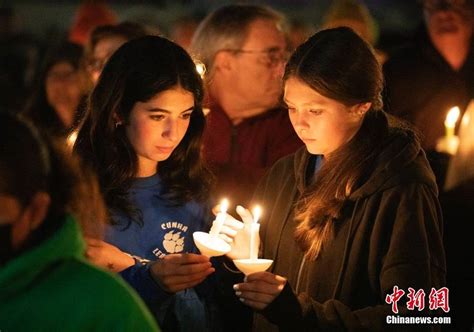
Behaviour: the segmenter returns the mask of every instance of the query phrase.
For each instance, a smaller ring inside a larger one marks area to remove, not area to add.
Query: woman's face
[[[82,96],[82,84],[79,73],[72,65],[67,62],[59,62],[51,67],[47,74],[45,84],[47,101],[55,110],[63,123],[67,127],[72,126],[75,112],[76,112]]]
[[[126,127],[126,134],[138,157],[138,177],[143,177],[150,176],[156,173],[158,162],[166,160],[182,140],[188,128],[192,111],[194,107],[194,97],[192,93],[177,86],[173,88],[159,93],[146,102],[137,102],[132,109]]]
[[[111,36],[102,39],[98,41],[93,50],[92,59],[90,59],[89,67],[89,71],[92,81],[95,86],[105,65],[108,60],[117,49],[125,43],[127,42],[127,39],[119,36]]]
[[[364,112],[370,107],[370,103],[360,104],[349,107],[335,100],[325,97],[317,92],[304,82],[295,77],[291,77],[285,82],[284,91],[284,100],[288,107],[290,120],[297,134],[304,143],[311,154],[319,154],[326,155],[334,151],[351,139],[361,125]]]

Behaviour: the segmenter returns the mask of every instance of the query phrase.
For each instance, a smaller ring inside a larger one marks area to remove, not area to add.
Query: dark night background
[[[173,20],[182,15],[193,15],[202,17],[211,10],[219,6],[237,1],[197,0],[180,0],[176,1],[156,0],[137,0],[131,1],[117,0],[107,2],[117,14],[120,20],[145,21],[158,27],[166,34],[168,28]],[[71,25],[75,11],[81,2],[77,1],[0,1],[0,7],[12,7],[17,17],[17,26],[23,32],[33,34],[40,38],[47,38],[65,31]],[[362,3],[365,3],[378,23],[380,31],[379,46],[383,49],[390,49],[410,35],[420,22],[421,18],[421,10],[418,2],[414,0],[367,0]],[[282,11],[290,18],[310,24],[316,29],[323,15],[333,1],[327,0],[268,0],[266,1],[245,1],[249,3],[267,4]]]

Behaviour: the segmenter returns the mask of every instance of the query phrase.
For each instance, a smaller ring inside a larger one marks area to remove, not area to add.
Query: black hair
[[[32,96],[28,102],[24,112],[36,125],[54,135],[60,137],[66,137],[78,123],[83,114],[83,110],[85,101],[85,91],[83,98],[78,107],[74,116],[73,125],[70,127],[65,126],[52,105],[48,102],[46,90],[46,82],[47,76],[52,67],[60,63],[65,62],[71,65],[78,74],[81,80],[82,71],[81,70],[82,47],[76,44],[68,42],[63,42],[48,51],[40,73],[37,80]]]
[[[0,193],[14,197],[20,204],[22,208],[26,208],[36,193],[45,191],[50,197],[50,203],[46,217],[38,228],[32,232],[23,247],[34,247],[55,232],[64,222],[67,215],[72,215],[79,221],[85,234],[94,237],[100,237],[102,230],[101,226],[105,221],[105,209],[100,195],[95,177],[84,167],[80,167],[78,161],[68,153],[62,141],[57,140],[38,129],[28,119],[3,111],[0,115]]]
[[[127,42],[118,49],[108,61],[90,98],[85,119],[79,131],[74,149],[85,161],[89,162],[98,175],[102,192],[109,210],[123,213],[136,222],[141,223],[141,216],[127,198],[127,192],[137,172],[137,156],[126,135],[124,126],[115,127],[117,115],[126,122],[135,103],[148,101],[159,93],[178,86],[194,95],[194,109],[191,115],[189,126],[184,137],[168,159],[159,163],[159,173],[164,185],[164,194],[173,202],[179,205],[191,200],[204,201],[208,198],[211,175],[203,163],[201,157],[201,140],[205,124],[205,120],[202,108],[203,91],[202,80],[197,72],[193,61],[183,48],[164,38],[155,36],[147,36]]]

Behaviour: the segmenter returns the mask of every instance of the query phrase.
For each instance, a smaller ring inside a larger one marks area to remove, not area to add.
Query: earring
[[[115,128],[117,129],[121,124],[122,126],[122,122],[118,121],[115,123]]]

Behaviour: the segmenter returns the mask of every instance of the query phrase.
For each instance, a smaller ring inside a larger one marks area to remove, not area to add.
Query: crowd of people
[[[0,115],[0,331],[60,330],[187,331],[391,331],[471,331],[474,326],[474,274],[474,255],[468,244],[473,233],[474,155],[474,85],[474,0],[422,0],[424,20],[413,43],[391,55],[375,48],[378,29],[366,6],[355,0],[339,0],[330,8],[318,32],[308,32],[302,24],[300,37],[290,35],[292,25],[282,13],[265,5],[227,4],[212,11],[201,21],[181,19],[169,39],[138,23],[120,22],[108,11],[104,22],[82,30],[49,49],[29,98],[12,98]],[[193,232],[210,232],[222,197],[232,202],[217,235],[231,246],[231,251],[216,258],[201,254],[193,240]],[[243,275],[232,260],[248,258],[255,216],[247,209],[256,204],[261,205],[259,257],[274,260],[268,271]],[[454,152],[441,149],[447,111],[456,105],[460,110],[458,145]],[[390,317],[431,319],[432,324],[389,324]]]

